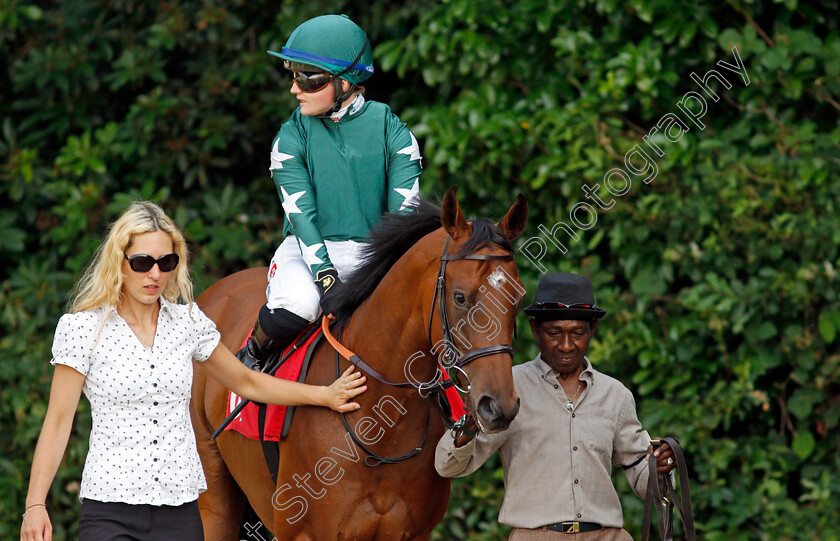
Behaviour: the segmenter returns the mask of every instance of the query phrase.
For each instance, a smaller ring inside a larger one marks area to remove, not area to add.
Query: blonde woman
[[[203,540],[203,532],[196,499],[206,486],[189,415],[193,361],[204,362],[208,372],[239,395],[259,402],[292,405],[321,405],[340,411],[358,410],[359,404],[349,401],[366,389],[360,374],[349,369],[328,388],[280,380],[245,368],[221,343],[215,326],[193,302],[187,250],[182,233],[156,204],[141,202],[132,204],[113,225],[76,288],[70,311],[60,319],[52,346],[54,373],[48,409],[34,456],[21,533],[21,541],[46,541],[52,539],[52,527],[44,501],[66,447],[80,396],[83,391],[90,403],[93,423],[80,491],[82,506],[79,528],[81,541],[178,539],[182,541]]]

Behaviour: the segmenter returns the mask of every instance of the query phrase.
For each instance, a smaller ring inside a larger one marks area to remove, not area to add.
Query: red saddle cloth
[[[233,430],[250,439],[259,440],[258,414],[258,406],[250,401],[235,418],[228,425],[224,430]],[[311,344],[322,332],[319,330],[302,346],[296,351],[279,367],[273,376],[292,381],[297,381],[301,370],[303,361]],[[279,441],[281,435],[287,408],[286,406],[268,405],[266,410],[264,440],[269,441]],[[451,407],[454,420],[460,419],[465,413],[463,400],[455,388],[450,388],[445,391]],[[238,405],[242,398],[229,390],[226,411],[226,415],[230,414]],[[442,371],[444,380],[450,379],[446,372]],[[243,346],[248,342],[247,337]]]
[[[258,415],[258,406],[250,401],[225,429],[237,431],[244,436],[251,439],[259,440]],[[308,341],[296,350],[275,372],[274,377],[293,381],[297,381],[301,371],[303,361],[310,344],[320,335],[320,330],[311,336]],[[268,405],[266,411],[264,440],[269,441],[280,441],[287,406]],[[229,390],[226,411],[226,415],[230,414],[238,405],[242,398]]]

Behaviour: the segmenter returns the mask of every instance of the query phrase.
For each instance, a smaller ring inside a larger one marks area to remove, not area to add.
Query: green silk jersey
[[[316,278],[323,269],[333,268],[324,241],[363,241],[385,211],[401,212],[418,202],[421,159],[418,142],[403,122],[384,104],[357,98],[340,120],[301,115],[299,107],[282,126],[272,144],[270,170],[285,212],[283,235],[296,234],[304,260]]]

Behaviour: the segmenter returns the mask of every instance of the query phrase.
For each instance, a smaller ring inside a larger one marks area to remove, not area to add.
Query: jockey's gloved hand
[[[325,315],[332,314],[335,307],[335,300],[336,294],[343,286],[335,268],[330,268],[319,271],[315,280],[315,284],[318,288],[321,295],[320,305],[322,310]]]

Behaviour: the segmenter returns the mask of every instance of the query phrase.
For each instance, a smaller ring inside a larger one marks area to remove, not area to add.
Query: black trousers
[[[179,506],[135,505],[117,502],[103,502],[83,498],[79,529],[80,541],[157,541],[175,538],[179,541],[204,541],[203,529],[197,501],[188,502]]]

